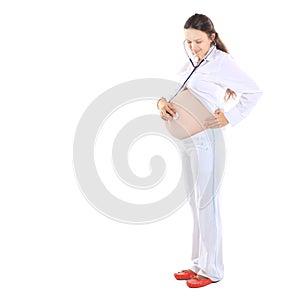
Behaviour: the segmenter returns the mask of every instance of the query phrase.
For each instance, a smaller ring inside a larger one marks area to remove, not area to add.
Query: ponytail
[[[217,32],[214,32],[215,36],[215,39],[214,39],[216,46],[216,48],[224,52],[229,53],[226,46],[225,45],[220,38]]]

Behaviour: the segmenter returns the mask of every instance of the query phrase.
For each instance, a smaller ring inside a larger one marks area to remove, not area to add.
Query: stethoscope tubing
[[[199,64],[195,65],[193,61],[190,57],[186,49],[185,42],[186,42],[185,39],[183,43],[184,45],[184,49],[193,67],[193,69],[192,71],[181,86],[180,87],[174,95],[168,102],[170,103],[175,96],[179,94],[179,93],[185,86],[187,82],[196,70],[207,58],[211,53],[215,47],[215,45],[212,46],[206,56],[201,60]]]

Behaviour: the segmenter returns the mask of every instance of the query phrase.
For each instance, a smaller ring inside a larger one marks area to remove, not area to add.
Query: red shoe
[[[191,288],[196,288],[203,287],[212,283],[214,282],[210,279],[199,275],[197,275],[195,276],[186,282],[187,286]]]
[[[177,280],[188,280],[192,278],[198,274],[194,272],[193,271],[188,269],[189,270],[183,270],[180,272],[175,273],[174,276]]]

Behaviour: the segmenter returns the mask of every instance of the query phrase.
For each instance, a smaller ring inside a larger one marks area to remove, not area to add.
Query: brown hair
[[[211,20],[206,15],[200,14],[195,14],[189,18],[186,22],[184,26],[184,29],[191,29],[189,28],[200,30],[204,32],[210,37],[211,37],[213,33],[215,36],[214,41],[213,39],[212,43],[215,43],[217,49],[218,49],[224,52],[229,53],[225,45],[220,38],[218,34],[215,30],[214,26]],[[224,98],[227,102],[231,97],[235,98],[236,97],[236,93],[230,89],[228,88],[226,91]]]

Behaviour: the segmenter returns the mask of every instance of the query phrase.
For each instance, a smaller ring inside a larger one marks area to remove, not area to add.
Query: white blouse
[[[234,91],[240,96],[238,101],[235,106],[228,111],[223,112],[231,125],[235,125],[245,118],[256,104],[262,94],[262,92],[257,85],[245,72],[240,69],[233,59],[230,54],[224,52],[214,47],[209,55],[201,65],[197,69],[188,81],[186,87],[207,106],[208,109],[212,112],[219,108],[224,110],[224,97],[227,87]],[[182,83],[186,79],[193,69],[192,63],[187,62],[178,74]]]

